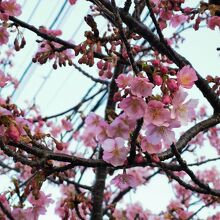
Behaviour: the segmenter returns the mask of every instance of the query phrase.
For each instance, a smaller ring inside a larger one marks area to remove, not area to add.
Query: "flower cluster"
[[[72,61],[73,55],[71,50],[66,48],[59,44],[58,43],[45,40],[39,41],[40,43],[39,48],[32,60],[34,62],[39,62],[40,64],[44,64],[49,60],[50,60],[54,59],[53,68],[56,69],[57,69],[58,65],[61,67],[66,65],[67,64],[71,66],[73,64]],[[62,35],[62,32],[59,30],[49,30],[42,26],[41,25],[40,30],[41,32],[55,37]]]

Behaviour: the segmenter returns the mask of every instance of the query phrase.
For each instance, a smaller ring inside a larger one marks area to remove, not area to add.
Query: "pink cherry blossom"
[[[120,220],[124,219],[129,220],[133,220],[137,218],[138,215],[138,219],[142,220],[162,220],[161,218],[155,215],[151,214],[149,210],[144,210],[140,203],[134,203],[132,204],[128,204],[126,205],[126,209],[124,210],[115,209],[114,214],[113,214],[116,219],[116,220]]]
[[[17,1],[15,0],[9,0],[5,1],[2,1],[1,4],[1,8],[3,9],[4,13],[5,13],[10,16],[19,16],[21,13],[21,6],[15,2]]]
[[[15,119],[17,126],[18,129],[20,134],[22,135],[26,135],[26,130],[25,132],[24,127],[28,127],[30,130],[33,126],[33,124],[29,123],[31,122],[22,117],[16,117]]]
[[[119,120],[123,122],[122,123],[128,126],[129,126],[129,127],[131,131],[134,130],[134,129],[136,125],[136,120],[134,119],[132,119],[129,117],[124,113],[119,116],[118,117]]]
[[[130,96],[130,97],[124,99],[120,102],[119,107],[124,110],[125,114],[131,118],[132,119],[137,119],[143,117],[145,111],[146,105],[145,101],[141,98],[135,97]]]
[[[132,94],[137,96],[138,97],[147,97],[151,95],[152,94],[152,90],[154,86],[153,84],[149,82],[147,78],[136,77],[131,80],[131,90]]]
[[[119,137],[123,137],[121,138],[127,139],[129,136],[130,130],[129,126],[123,123],[120,119],[116,118],[110,125],[108,131],[109,136],[112,138]]]
[[[8,33],[6,28],[4,27],[0,27],[0,45],[6,44],[8,41],[9,37],[9,33]]]
[[[93,147],[94,148],[97,146],[96,135],[92,130],[85,128],[85,129],[81,137],[81,139],[85,145],[85,146],[89,147]]]
[[[53,125],[51,127],[50,133],[51,133],[53,137],[57,137],[61,132],[62,131],[62,127],[61,126],[57,126]]]
[[[102,121],[104,121],[101,117],[96,114],[92,112],[86,117],[85,124],[86,124],[88,129],[93,130],[93,132],[97,132],[99,133],[101,128],[100,127]]]
[[[109,129],[109,124],[105,121],[101,121],[99,128],[98,134],[97,132],[96,134],[96,138],[99,142],[100,143],[101,143],[106,139],[109,137],[108,131]]]
[[[40,191],[38,195],[38,198],[35,198],[31,193],[28,197],[28,201],[34,206],[27,209],[28,215],[30,219],[38,219],[39,215],[45,215],[46,213],[46,207],[50,206],[48,205],[54,202],[53,199],[50,198],[51,195],[50,194],[46,195],[45,194],[43,191]]]
[[[58,29],[52,29],[54,30],[48,29],[44,26],[40,26],[39,28],[40,32],[51,35],[56,36],[61,36],[62,34],[62,30]],[[44,45],[49,48],[51,47],[47,44]],[[55,43],[54,46],[59,46],[59,44]]]
[[[144,137],[141,142],[141,148],[143,152],[149,152],[147,153],[153,154],[157,153],[161,151],[162,145],[160,144],[153,144],[148,142],[146,137]]]
[[[189,101],[185,102],[185,100],[187,95],[188,94],[181,89],[180,90],[176,92],[173,98],[172,102],[173,108],[171,111],[171,118],[174,119],[175,119],[181,122],[181,124],[185,125],[192,120],[195,116],[195,109],[198,103],[198,100],[196,99],[190,99]]]
[[[144,122],[146,125],[151,123],[158,126],[162,125],[164,122],[170,119],[170,111],[168,109],[164,108],[164,104],[161,102],[156,100],[152,100],[148,102],[145,112],[144,117]]]
[[[171,26],[175,28],[182,24],[186,21],[187,21],[188,17],[188,16],[181,14],[183,15],[173,15],[170,20],[170,22]]]
[[[161,141],[167,146],[171,145],[172,143],[176,141],[174,131],[172,131],[172,128],[175,128],[180,126],[180,123],[176,121],[169,121],[171,122],[161,125],[162,126],[157,126],[153,124],[150,124],[146,126],[146,138],[148,142],[154,145],[162,143],[161,142]]]
[[[28,200],[32,205],[37,206],[46,206],[46,207],[50,204],[54,202],[53,199],[49,198],[51,197],[51,194],[46,195],[43,191],[39,191],[38,198],[34,197],[31,193],[28,197]]]
[[[130,133],[135,127],[136,122],[135,120],[131,120],[126,114],[122,114],[116,118],[110,125],[108,128],[107,132],[109,136],[110,137],[112,138],[121,137],[125,139],[128,139]]]
[[[85,120],[86,127],[85,127],[83,135],[81,137],[86,146],[96,147],[97,143],[98,140],[101,144],[108,136],[107,131],[109,126],[107,122],[102,118],[94,113],[90,113]]]
[[[177,82],[183,87],[188,89],[193,88],[191,87],[195,84],[193,83],[198,80],[198,78],[195,71],[192,67],[189,66],[191,65],[186,65],[188,66],[184,66],[179,72],[178,70],[177,77]]]
[[[124,173],[122,174],[120,174],[115,177],[111,180],[111,183],[115,185],[120,189],[122,190],[128,188],[128,187],[132,187],[133,188],[137,186],[138,184],[135,177],[133,175]]]
[[[213,187],[218,189],[219,187],[220,189],[220,180],[219,171],[217,167],[215,166],[213,166],[201,172],[201,170],[197,171],[197,173],[198,177],[204,181],[206,183],[212,183]]]
[[[63,128],[67,131],[73,130],[72,129],[72,124],[70,120],[61,119],[63,120],[61,120]]]
[[[168,210],[172,210],[173,213],[175,213],[178,219],[187,219],[194,213],[192,212],[187,210],[186,208],[180,201],[176,200],[174,200],[176,201],[172,200],[169,205],[168,208]]]
[[[213,16],[209,18],[207,23],[209,28],[213,30],[214,30],[216,26],[220,28],[220,17],[218,16]]]
[[[204,146],[204,141],[207,139],[205,138],[203,133],[200,133],[194,137],[189,143],[189,144],[193,144],[199,146],[200,147]]]
[[[118,166],[123,165],[127,157],[128,151],[128,149],[124,146],[125,142],[123,138],[118,137],[114,139],[107,139],[103,142],[102,147],[104,151],[103,154],[103,160],[107,162],[108,163],[112,164],[114,166]]]
[[[130,86],[130,80],[131,82],[132,76],[130,75],[120,74],[116,80],[115,80],[117,84],[118,87],[120,88],[124,88],[128,86],[129,84]]]
[[[149,176],[150,173],[147,171],[151,170],[145,167],[134,167],[136,168],[132,168],[128,170],[126,170],[127,174],[131,175],[135,178],[137,185],[141,185],[142,184],[146,181],[146,177]]]
[[[12,215],[14,218],[23,220],[30,219],[30,216],[28,211],[30,210],[28,209],[18,208],[14,208],[12,212]]]

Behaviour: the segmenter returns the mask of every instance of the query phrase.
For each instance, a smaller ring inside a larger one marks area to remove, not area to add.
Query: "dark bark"
[[[102,220],[103,214],[103,201],[105,185],[105,181],[107,176],[107,168],[105,167],[98,167],[96,170],[96,176],[95,183],[93,187],[92,196],[92,204],[93,206],[91,214],[91,220]],[[118,63],[115,69],[113,78],[109,87],[109,96],[107,102],[105,114],[105,118],[109,123],[109,115],[111,115],[111,113],[115,111],[115,103],[113,99],[114,95],[118,90],[115,80],[122,71],[124,67],[123,65]],[[102,157],[103,151],[100,147],[99,155],[99,159],[103,158]]]

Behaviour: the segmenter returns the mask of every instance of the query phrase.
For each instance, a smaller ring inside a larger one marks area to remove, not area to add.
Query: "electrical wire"
[[[16,99],[15,94],[17,95],[17,99],[19,95],[22,91],[21,83],[22,83],[25,77],[28,73],[33,64],[31,61],[25,69],[19,80],[19,84],[18,88],[14,90],[11,96],[15,102]],[[65,0],[65,1],[61,7],[58,13],[54,19],[50,26],[50,28],[51,30],[56,23],[60,17],[65,7],[68,2],[68,0]],[[25,84],[29,81],[27,78],[27,81],[23,84]],[[20,93],[18,90],[19,87]],[[32,17],[34,16],[32,15],[31,15]],[[35,12],[36,14],[36,11]],[[23,86],[24,88],[24,85]]]

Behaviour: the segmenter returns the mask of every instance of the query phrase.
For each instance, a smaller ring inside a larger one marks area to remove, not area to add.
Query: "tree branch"
[[[107,176],[107,168],[102,166],[103,167],[100,166],[96,171],[96,178],[92,193],[92,204],[93,204],[91,220],[102,220],[103,218],[103,210],[102,206],[104,193],[105,184],[105,180]],[[109,86],[109,96],[107,102],[105,113],[105,118],[108,122],[109,120],[109,116],[115,109],[115,103],[113,99],[115,92],[117,92],[117,86],[115,80],[122,71],[124,67],[122,64],[117,63],[115,69],[113,78]],[[103,151],[100,148],[99,155],[99,159],[102,158]]]
[[[198,123],[186,131],[179,139],[176,143],[175,145],[178,151],[181,152],[183,149],[193,137],[195,137],[199,132],[204,131],[209,128],[214,126],[220,123],[220,114],[216,114],[211,117],[205,120]],[[170,158],[173,157],[173,154],[170,149],[166,151],[158,154],[158,156],[162,161]]]

